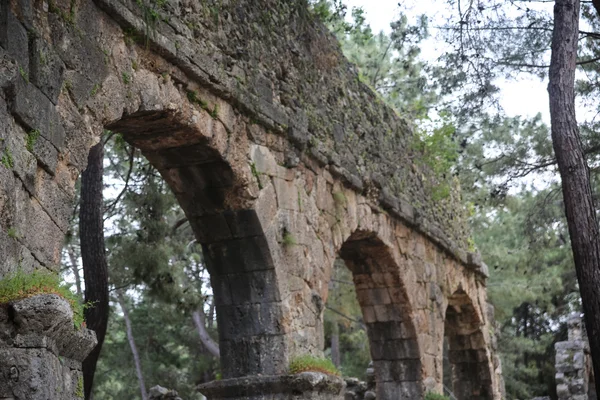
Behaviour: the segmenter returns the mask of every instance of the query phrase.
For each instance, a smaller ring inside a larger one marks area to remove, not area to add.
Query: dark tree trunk
[[[96,332],[98,344],[95,348],[83,362],[84,394],[86,399],[90,399],[97,362],[106,332],[109,312],[108,299],[108,276],[104,242],[103,221],[103,145],[101,141],[91,149],[88,158],[88,166],[82,175],[81,184],[79,223],[79,229],[85,288],[85,301],[93,303],[93,306],[85,310],[85,319],[88,328]]]
[[[126,332],[131,351],[134,359],[136,374],[138,378],[142,400],[147,400],[148,398],[144,379],[142,370],[141,361],[137,347],[135,341],[133,334],[131,321],[129,315],[128,310],[124,296],[122,290],[117,290],[116,295],[120,306],[122,310],[126,326]]]
[[[563,194],[576,271],[580,289],[595,375],[600,377],[600,251],[599,232],[593,200],[588,167],[583,152],[576,119],[574,97],[574,86],[577,52],[580,0],[556,0],[554,8],[554,29],[552,41],[552,52],[549,76],[549,91],[552,135],[553,144],[562,180]],[[596,380],[596,388],[600,393],[600,380]]]

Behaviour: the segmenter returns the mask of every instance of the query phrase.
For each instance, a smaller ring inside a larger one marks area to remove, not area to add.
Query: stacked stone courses
[[[318,375],[287,376],[289,361],[299,354],[322,356],[324,307],[334,262],[341,257],[352,272],[369,339],[378,399],[421,399],[428,390],[442,392],[442,342],[448,337],[455,389],[461,399],[500,399],[502,386],[486,298],[487,267],[469,247],[469,231],[457,186],[447,198],[435,200],[432,191],[440,183],[418,159],[410,126],[358,79],[357,70],[342,56],[338,43],[301,1],[199,0],[134,1],[126,0],[4,0],[0,6],[0,280],[20,268],[25,272],[42,269],[58,272],[63,241],[71,217],[76,179],[86,166],[87,154],[106,128],[116,132],[143,153],[170,186],[202,245],[216,301],[223,380],[199,388],[212,399],[344,398],[344,380]],[[74,329],[60,298],[41,296],[0,307],[0,398],[69,400],[79,396],[80,363],[96,343],[91,331]],[[40,312],[60,317],[51,330],[35,320]]]

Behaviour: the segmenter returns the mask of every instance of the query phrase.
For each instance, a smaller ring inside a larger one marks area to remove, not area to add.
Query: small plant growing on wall
[[[340,376],[340,373],[334,365],[331,360],[317,357],[309,355],[304,355],[293,358],[290,363],[289,370],[290,374],[295,374],[303,372],[307,372],[311,371],[316,372],[321,372],[327,374],[336,376]]]
[[[55,294],[65,299],[70,305],[73,311],[73,321],[76,328],[81,329],[84,325],[84,316],[83,311],[89,305],[83,305],[76,295],[70,291],[68,287],[60,283],[58,274],[47,272],[37,270],[30,274],[25,273],[20,268],[0,281],[0,306],[5,305],[11,302],[43,294]]]
[[[293,246],[297,244],[296,240],[292,234],[286,231],[283,236],[283,245],[287,247]]]
[[[425,400],[451,400],[449,397],[444,395],[432,392],[428,392],[425,396]]]

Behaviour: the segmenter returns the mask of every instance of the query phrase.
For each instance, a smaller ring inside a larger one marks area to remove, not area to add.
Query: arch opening
[[[483,323],[477,313],[470,298],[462,289],[449,296],[444,328],[445,337],[448,347],[448,361],[451,371],[452,392],[457,400],[493,399],[491,372],[489,368],[486,344],[482,329]],[[444,376],[448,376],[445,371]]]
[[[217,319],[222,376],[228,378],[257,374],[272,375],[284,373],[287,368],[281,301],[275,268],[261,224],[257,215],[243,196],[234,171],[220,153],[200,131],[178,120],[176,115],[168,111],[143,111],[126,116],[105,128],[121,133],[126,141],[140,150],[166,181],[173,192],[188,219],[197,240],[202,246],[204,259],[211,279]]]
[[[415,328],[412,322],[410,307],[405,289],[400,277],[400,269],[387,246],[372,233],[359,231],[354,233],[344,244],[340,250],[340,255],[352,273],[357,295],[367,330],[377,389],[377,399],[407,399],[422,398],[423,394],[420,352]]]
[[[339,258],[335,261],[329,284],[327,299],[323,316],[324,322],[324,355],[330,357],[334,365],[346,376],[358,378],[363,381],[367,380],[367,372],[371,359],[366,327],[362,319],[362,312],[357,299],[355,287],[352,277],[352,273],[345,264],[343,259]]]

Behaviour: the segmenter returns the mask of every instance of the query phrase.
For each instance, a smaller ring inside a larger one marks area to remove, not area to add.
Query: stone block
[[[470,336],[466,335],[455,335],[448,337],[448,341],[450,350],[458,351],[467,349],[471,349],[471,343]]]
[[[261,223],[255,210],[240,210],[238,211],[226,211],[223,213],[228,224],[233,237],[238,238],[252,237],[262,235],[263,231]]]
[[[375,310],[373,306],[362,306],[363,320],[364,318],[365,323],[369,324],[377,322],[377,318],[375,312]]]
[[[281,310],[280,303],[262,303],[258,304],[230,305],[217,306],[217,318],[220,336],[220,340],[236,340],[246,337],[279,335],[283,333],[283,328],[281,324]]]
[[[569,382],[569,390],[573,395],[586,394],[587,392],[587,386],[584,380],[585,379],[574,379]]]
[[[221,242],[232,239],[232,232],[223,212],[216,214],[207,214],[194,218],[192,225],[194,232],[201,243],[205,244]]]
[[[324,374],[319,372],[308,372],[292,375],[268,376],[260,375],[215,381],[200,385],[199,392],[211,399],[251,400],[343,400],[345,384],[342,378]]]
[[[78,34],[72,26],[64,23],[59,15],[51,13],[47,15],[50,23],[51,33],[51,43],[55,44],[54,48],[69,70],[79,71],[85,74],[85,79],[90,82],[92,87],[97,83],[102,83],[108,74],[108,67],[105,61],[105,56],[97,42],[92,41],[97,37]],[[90,95],[90,90],[86,90],[88,98]]]
[[[48,173],[51,175],[54,175],[56,171],[58,163],[58,153],[57,149],[53,146],[51,142],[42,137],[38,137],[32,147],[31,152],[39,163],[44,169]]]
[[[0,46],[0,88],[6,88],[11,86],[15,83],[17,79],[22,79],[19,72],[18,63],[15,59],[11,56]]]
[[[232,304],[250,304],[274,302],[280,301],[279,290],[274,268],[270,270],[254,271],[232,275],[227,275],[226,279],[228,280],[232,296]]]
[[[14,89],[14,97],[11,111],[19,121],[29,131],[37,130],[40,136],[48,141],[59,150],[62,150],[65,142],[65,132],[58,112],[54,104],[38,89],[33,85],[18,79]]]
[[[65,68],[64,64],[49,44],[41,38],[36,38],[32,40],[30,63],[30,75],[29,73],[30,82],[36,86],[56,105],[62,87]]]
[[[274,268],[268,244],[264,235],[246,238],[229,240],[217,243],[213,243],[206,246],[208,250],[204,256],[210,259],[211,274],[236,274],[244,272],[267,270]]]
[[[17,0],[15,6],[16,12],[19,19],[23,24],[27,30],[33,30],[33,17],[34,19],[33,10],[33,0]]]
[[[57,345],[60,355],[77,362],[82,362],[98,344],[95,332],[85,328],[75,329],[71,325],[71,330],[66,334],[57,339]]]
[[[373,360],[395,360],[418,359],[420,356],[418,343],[414,340],[408,339],[410,340],[390,340],[379,342],[372,341],[370,344],[371,352]]]
[[[7,53],[17,61],[19,71],[23,78],[22,80],[29,80],[29,67],[28,36],[27,31],[10,9],[10,3],[7,1],[3,1],[0,5],[0,44],[7,52]]]
[[[421,363],[419,359],[409,359],[405,360],[397,360],[391,361],[385,360],[375,361],[374,364],[375,372],[377,377],[378,385],[382,382],[418,381],[421,377]]]
[[[414,337],[414,333],[409,329],[406,323],[399,321],[390,321],[386,322],[375,322],[369,324],[369,336],[372,340],[377,341],[381,341],[399,339],[405,339]]]
[[[23,136],[24,136],[22,129],[11,123],[5,137],[0,136],[0,156],[4,157],[9,155],[12,160],[12,171],[19,179],[28,192],[34,195],[35,191],[35,184],[37,168],[36,158],[26,149]],[[4,117],[11,118],[0,111],[0,118]],[[0,167],[6,169],[11,166],[3,165]],[[0,101],[0,107],[2,105]]]
[[[71,215],[73,211],[72,206],[73,196],[65,192],[50,175],[43,171],[39,171],[35,185],[35,196],[38,200],[43,208],[58,226],[65,235],[68,229]]]
[[[558,384],[556,388],[558,398],[561,399],[569,399],[572,397],[571,396],[568,385],[566,384]]]
[[[0,348],[0,355],[0,398],[13,399],[43,400],[52,399],[64,399],[62,392],[63,380],[61,364],[57,356],[45,349],[37,348]]]
[[[229,360],[222,368],[224,378],[229,378],[259,374],[266,375],[277,375],[285,372],[288,364],[286,356],[286,350],[283,336],[248,336],[230,340],[221,340],[220,345],[221,355],[222,359]]]
[[[233,296],[230,288],[228,275],[223,275],[211,274],[211,285],[213,289],[214,293],[215,306],[228,305],[233,305]],[[209,270],[213,270],[212,266],[208,265]],[[209,261],[207,260],[207,265]]]
[[[422,387],[420,382],[384,382],[377,385],[377,399],[411,400],[424,398],[423,397]]]
[[[466,364],[477,363],[478,359],[476,350],[450,350],[448,353],[448,358],[452,364]]]
[[[374,288],[367,291],[367,293],[370,301],[366,304],[377,305],[382,305],[391,304],[391,300],[387,288]]]
[[[36,199],[32,198],[24,191],[17,192],[17,203],[15,212],[20,216],[15,222],[13,227],[21,241],[25,243],[38,262],[50,269],[56,267],[59,262],[64,238],[64,234],[56,224],[44,210]]]
[[[68,302],[60,296],[52,294],[53,295],[40,295],[17,301],[11,304],[12,311],[17,330],[21,334],[35,333],[40,335],[44,335],[54,340],[58,340],[66,331],[73,330],[73,312]]]
[[[299,189],[295,185],[293,181],[287,181],[283,179],[277,177],[273,177],[273,183],[275,188],[277,199],[279,209],[283,209],[295,211],[299,211],[299,197],[300,199]]]

